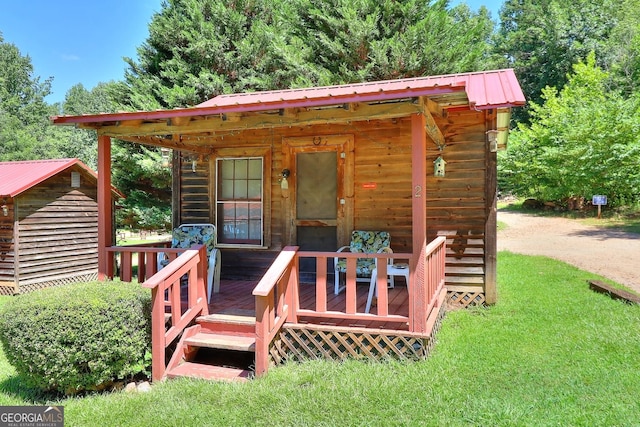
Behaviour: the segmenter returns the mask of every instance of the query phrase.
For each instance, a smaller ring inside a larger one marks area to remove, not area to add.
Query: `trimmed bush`
[[[91,282],[46,289],[15,297],[0,308],[0,339],[8,360],[25,379],[30,387],[69,394],[105,388],[119,380],[124,380],[149,373],[151,354],[150,292],[139,285],[121,282]]]

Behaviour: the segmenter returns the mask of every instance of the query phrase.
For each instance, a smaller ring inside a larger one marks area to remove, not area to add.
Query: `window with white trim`
[[[263,178],[263,159],[259,157],[248,157],[244,158],[216,158],[216,223],[219,244],[262,246],[264,238],[263,225],[263,191],[264,187]]]

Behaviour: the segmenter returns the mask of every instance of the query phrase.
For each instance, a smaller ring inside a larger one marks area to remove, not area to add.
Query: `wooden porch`
[[[118,253],[121,260],[119,274],[121,280],[133,280],[132,258],[137,255],[139,281],[152,291],[152,375],[154,380],[178,376],[192,376],[216,379],[235,380],[265,374],[270,367],[286,362],[321,358],[341,360],[349,357],[381,360],[391,358],[416,360],[426,357],[433,343],[433,336],[444,313],[445,298],[444,275],[446,240],[441,237],[425,246],[419,264],[411,267],[409,284],[398,277],[394,288],[387,288],[386,262],[391,258],[410,259],[412,254],[377,254],[317,252],[302,252],[296,247],[285,247],[260,282],[222,280],[219,293],[212,294],[211,302],[207,304],[206,285],[206,251],[203,246],[181,249],[139,247],[110,247],[107,252],[111,259]],[[377,298],[369,313],[364,312],[370,285],[356,282],[356,259],[369,257],[378,259]],[[346,259],[345,290],[335,296],[331,274],[327,274],[327,265],[336,255]],[[301,283],[298,268],[300,258],[316,258],[316,283]],[[157,253],[161,251],[167,253],[172,260],[163,270],[157,271]],[[231,366],[229,359],[244,361],[246,366]],[[422,269],[424,280],[416,280],[415,272]]]
[[[203,349],[224,349],[251,354],[255,376],[265,374],[270,367],[291,360],[315,358],[421,358],[428,352],[445,306],[445,266],[451,299],[464,305],[496,302],[496,149],[506,144],[511,108],[526,102],[512,69],[314,88],[222,95],[193,107],[165,110],[54,117],[53,123],[96,130],[98,137],[98,279],[114,277],[114,254],[121,256],[120,279],[132,280],[132,253],[138,254],[138,280],[153,293],[153,380],[177,375],[224,376],[196,360]],[[210,306],[207,302],[206,254],[202,247],[187,249],[114,247],[111,194],[111,138],[172,150],[172,224],[213,223],[220,232],[229,223],[232,228],[218,236],[218,247],[237,256],[225,268],[246,269],[253,262],[252,276],[265,273],[258,283],[224,283]],[[309,251],[330,250],[346,245],[353,230],[382,230],[393,236],[393,254],[340,254],[346,261],[346,290],[335,297],[328,265],[338,253]],[[377,258],[377,304],[369,314],[363,309],[367,287],[356,284],[357,258]],[[409,283],[407,288],[386,289],[388,259],[408,260]],[[300,283],[299,257],[316,258],[315,283]],[[158,273],[156,255],[160,251],[170,254],[171,262]],[[432,168],[437,159],[448,162],[447,171]],[[224,175],[236,162],[244,172]],[[451,250],[445,262],[447,239]],[[226,191],[237,186],[248,191]],[[245,378],[252,373],[243,372],[235,376]],[[252,217],[244,213],[251,205]],[[327,191],[317,198],[320,188]]]
[[[213,295],[211,302],[208,306],[210,314],[237,315],[255,317],[255,297],[252,292],[259,282],[256,281],[226,280],[222,279],[220,287],[220,292]],[[393,315],[408,316],[408,293],[406,283],[401,279],[396,279],[395,288],[388,288],[389,312]],[[384,322],[359,319],[325,319],[322,324],[337,326],[385,329],[408,330],[408,324]],[[300,283],[299,289],[300,307],[307,310],[313,310],[316,300],[316,288],[314,283]],[[345,311],[346,303],[346,293],[342,292],[338,295],[334,294],[330,288],[326,292],[327,311]],[[364,313],[369,289],[369,285],[361,282],[357,286],[356,308],[358,313]],[[378,308],[375,302],[371,309],[371,314],[376,315]],[[300,319],[300,323],[310,323],[310,318]]]

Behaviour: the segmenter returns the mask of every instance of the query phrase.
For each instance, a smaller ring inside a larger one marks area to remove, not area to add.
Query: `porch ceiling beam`
[[[279,127],[304,126],[321,124],[405,117],[415,113],[421,113],[424,106],[407,101],[403,102],[372,104],[358,104],[346,109],[342,104],[328,108],[314,109],[300,109],[296,111],[273,111],[233,117],[209,116],[194,118],[187,123],[181,125],[172,121],[170,126],[167,120],[156,122],[131,124],[126,121],[98,128],[98,134],[128,140],[124,137],[142,137],[158,135],[226,132]],[[94,124],[88,127],[93,128]]]
[[[141,144],[149,146],[162,147],[183,151],[192,152],[206,155],[211,153],[211,149],[203,146],[181,142],[175,142],[169,139],[157,136],[126,136],[118,138],[124,141]]]

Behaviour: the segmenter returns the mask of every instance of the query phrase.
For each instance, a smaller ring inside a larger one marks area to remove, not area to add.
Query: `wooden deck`
[[[173,373],[183,361],[192,362],[195,348],[236,348],[237,335],[252,337],[250,348],[255,355],[255,375],[264,375],[271,366],[291,360],[298,361],[321,358],[340,360],[351,357],[381,360],[393,356],[405,361],[425,358],[433,344],[432,336],[437,330],[443,314],[446,289],[444,285],[446,240],[440,236],[423,248],[409,292],[404,279],[398,278],[394,289],[385,286],[387,260],[393,258],[410,259],[412,254],[376,254],[340,253],[346,260],[345,291],[334,296],[333,272],[327,271],[327,264],[336,254],[332,252],[304,252],[301,256],[298,247],[290,246],[284,248],[259,282],[222,280],[219,292],[212,295],[211,304],[207,304],[207,257],[205,245],[196,245],[189,249],[130,247],[108,247],[107,252],[112,255],[117,252],[122,253],[121,281],[132,280],[132,254],[145,261],[138,266],[138,277],[147,279],[141,284],[152,291],[152,324],[153,380],[159,380]],[[378,259],[379,313],[375,304],[370,313],[364,313],[370,284],[356,282],[356,261],[363,256]],[[315,283],[300,280],[298,261],[300,257],[316,258]],[[157,272],[156,255],[159,251],[170,252],[177,257],[161,270]],[[176,351],[167,352],[174,342]]]
[[[255,297],[251,294],[258,282],[230,280],[222,280],[220,286],[220,292],[213,295],[209,307],[209,313],[255,316]],[[397,277],[395,281],[395,287],[388,289],[389,299],[389,314],[408,316],[408,294],[406,286],[402,278]],[[308,318],[304,318],[300,321],[318,324],[372,328],[380,328],[400,330],[407,330],[409,325],[396,323],[367,322],[346,320],[333,322],[328,319],[317,319],[313,322]],[[313,309],[315,305],[315,284],[300,284],[300,309]],[[327,305],[329,311],[345,311],[346,301],[344,290],[338,295],[334,295],[332,286],[328,286],[327,295]],[[364,313],[369,289],[369,284],[363,283],[357,285],[357,311]],[[370,312],[376,314],[377,307],[373,303]]]

